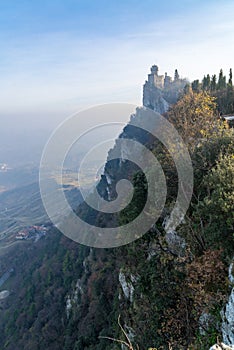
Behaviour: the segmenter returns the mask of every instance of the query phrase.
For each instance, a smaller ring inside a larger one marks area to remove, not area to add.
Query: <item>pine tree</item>
[[[209,74],[208,73],[206,78],[207,80],[207,90],[209,91],[211,87],[211,79]]]
[[[192,86],[192,90],[195,92],[199,92],[200,90],[200,84],[198,79],[196,80],[194,80],[191,85]]]
[[[229,80],[227,86],[227,113],[233,113],[234,109],[234,95],[232,79],[232,69],[230,69],[229,74]]]
[[[204,90],[205,92],[207,85],[206,76],[204,76],[202,82],[202,90]]]
[[[226,88],[226,76],[223,75],[223,70],[221,69],[219,74],[218,85],[218,89],[221,90]]]
[[[211,87],[211,81],[209,73],[206,77],[205,75],[202,81],[202,89],[205,91],[209,91]]]
[[[217,87],[217,79],[216,75],[213,75],[211,79],[211,91],[215,91]]]
[[[233,86],[232,77],[232,68],[230,68],[229,74],[229,78],[228,85],[232,87]]]
[[[179,76],[178,70],[176,69],[175,68],[174,80],[177,81],[178,81],[180,77]]]
[[[184,95],[192,93],[192,88],[190,84],[188,83],[187,83],[184,88],[183,91],[183,93]]]

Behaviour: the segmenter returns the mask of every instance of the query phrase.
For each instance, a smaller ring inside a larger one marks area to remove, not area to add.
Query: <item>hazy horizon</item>
[[[116,102],[142,105],[142,88],[152,64],[158,64],[161,74],[167,73],[173,77],[175,68],[179,71],[180,76],[192,80],[196,78],[202,79],[204,74],[218,74],[221,67],[228,76],[228,69],[232,67],[234,26],[232,15],[234,11],[234,3],[228,0],[222,1],[181,0],[179,5],[170,0],[162,2],[150,0],[143,2],[128,0],[115,3],[102,0],[96,3],[88,0],[69,0],[65,2],[61,0],[54,0],[38,2],[26,0],[19,2],[14,0],[9,3],[0,3],[0,34],[1,52],[0,65],[1,73],[0,86],[1,92],[0,115],[0,134],[2,145],[0,155],[0,161],[7,161],[2,154],[12,154],[16,151],[15,158],[22,151],[22,140],[26,139],[28,152],[41,152],[45,141],[53,130],[63,121],[80,110],[100,104]]]
[[[148,0],[142,2],[130,0],[113,3],[102,0],[98,2],[69,0],[65,2],[56,0],[38,2],[25,0],[19,3],[15,0],[0,4],[0,8],[1,76],[0,84],[1,94],[0,115],[2,128],[10,127],[19,129],[30,128],[52,129],[65,118],[81,109],[98,104],[114,102],[125,102],[141,105],[142,95],[142,87],[152,64],[158,64],[162,74],[173,75],[176,67],[181,76],[191,79],[202,78],[205,73],[218,74],[221,67],[226,75],[232,66],[234,26],[232,15],[234,11],[234,3],[228,0],[222,1],[196,1],[184,0],[177,4],[169,0],[163,2]]]

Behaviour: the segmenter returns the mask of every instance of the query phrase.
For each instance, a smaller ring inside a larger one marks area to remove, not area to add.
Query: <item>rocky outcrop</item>
[[[132,274],[131,273],[128,277],[122,270],[120,270],[119,275],[119,280],[122,290],[124,297],[132,303],[133,302],[134,290],[134,284],[137,280],[137,277]]]
[[[161,90],[148,82],[146,82],[144,86],[143,93],[143,105],[148,108],[152,109],[156,112],[163,114],[169,109],[169,104],[163,97]]]
[[[204,336],[208,334],[211,327],[215,322],[215,318],[210,314],[206,312],[203,312],[199,319],[199,333]]]
[[[67,318],[69,318],[72,308],[72,301],[70,296],[68,296],[66,300],[66,312]]]
[[[167,243],[169,251],[178,256],[183,256],[185,252],[186,244],[185,239],[179,236],[177,232],[169,227],[173,227],[173,224],[169,221],[173,221],[173,217],[171,220],[171,217],[165,217],[164,221],[163,222],[163,226],[166,232],[165,239]],[[183,217],[181,217],[181,222],[183,221]]]
[[[158,66],[155,65],[151,67],[151,72],[148,76],[148,80],[145,83],[143,87],[143,106],[151,109],[158,113],[163,114],[167,112],[171,104],[175,104],[178,99],[185,86],[189,82],[185,79],[178,78],[174,80],[165,73],[165,75],[158,75],[158,70],[159,72]]]
[[[226,344],[230,345],[234,345],[234,288],[232,288],[231,293],[229,297],[229,299],[221,314],[223,322],[222,323],[222,330],[223,340]],[[234,282],[233,269],[233,263],[232,263],[229,268],[229,278],[230,286],[232,286]]]
[[[227,344],[221,343],[220,344],[216,344],[212,346],[209,350],[233,350],[234,348],[234,347],[226,345]]]

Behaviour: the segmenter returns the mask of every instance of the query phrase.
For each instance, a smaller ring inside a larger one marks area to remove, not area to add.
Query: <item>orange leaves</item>
[[[222,250],[207,250],[202,256],[195,259],[191,264],[187,265],[188,282],[188,286],[194,299],[194,304],[199,316],[199,313],[205,310],[207,311],[212,308],[215,304],[220,302],[224,300],[225,291],[227,287],[226,279],[227,273],[224,265],[221,259]]]

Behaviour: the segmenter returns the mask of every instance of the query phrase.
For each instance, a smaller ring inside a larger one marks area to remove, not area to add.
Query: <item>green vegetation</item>
[[[194,80],[191,85],[194,92],[204,91],[208,92],[217,99],[218,107],[219,112],[223,114],[230,114],[234,113],[234,94],[232,77],[232,69],[229,70],[229,75],[228,80],[225,76],[221,68],[217,80],[217,76],[215,74],[211,76],[207,74],[200,83],[199,80]]]
[[[232,70],[227,81],[221,70],[219,77],[207,75],[202,82],[194,81],[191,88],[187,87],[177,103],[168,112],[167,116],[178,130],[188,147],[194,167],[194,194],[185,220],[178,229],[179,241],[174,237],[169,240],[165,232],[163,223],[170,211],[176,197],[178,182],[175,166],[167,151],[158,141],[140,133],[136,134],[129,127],[124,130],[144,143],[158,158],[163,167],[168,185],[167,205],[159,220],[146,235],[129,245],[113,249],[92,249],[78,245],[61,236],[54,230],[38,243],[37,249],[33,246],[21,247],[14,253],[15,278],[10,280],[11,295],[2,305],[0,325],[0,349],[9,349],[108,350],[120,349],[120,343],[125,344],[128,348],[146,350],[150,348],[165,349],[208,349],[215,341],[220,332],[220,311],[226,300],[229,291],[227,280],[228,268],[234,252],[234,218],[233,214],[234,192],[234,131],[218,118],[218,110],[232,112],[233,101]],[[129,207],[122,211],[118,219],[121,223],[128,222],[139,214],[146,197],[147,187],[144,175],[136,169],[132,169],[127,163],[120,168],[116,161],[106,166],[113,180],[112,194],[114,191],[114,183],[121,178],[131,178],[135,187],[133,202]],[[92,220],[104,224],[106,219],[92,212]],[[201,324],[201,317],[205,314],[209,315],[209,322]],[[99,190],[105,195],[104,181]],[[89,209],[83,207],[86,217],[90,214]],[[117,324],[118,315],[121,315],[121,327]],[[10,253],[5,260],[10,261]],[[119,283],[122,275],[122,287]]]

